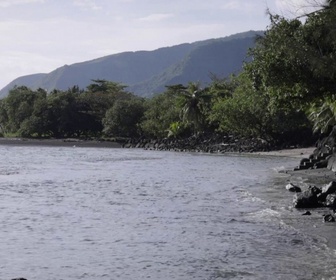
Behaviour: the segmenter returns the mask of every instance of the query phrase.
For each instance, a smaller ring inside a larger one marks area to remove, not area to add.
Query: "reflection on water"
[[[279,190],[286,178],[275,173],[272,168],[296,165],[296,160],[281,158],[240,157],[154,152],[139,150],[41,147],[11,147],[1,146],[0,189],[0,247],[0,263],[1,279],[9,279],[20,276],[29,279],[69,280],[76,279],[180,279],[334,279],[335,273],[334,251],[325,246],[325,240],[294,227],[287,220],[295,217],[290,208],[287,193]]]

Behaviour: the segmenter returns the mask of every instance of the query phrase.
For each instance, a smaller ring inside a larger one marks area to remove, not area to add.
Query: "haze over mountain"
[[[191,81],[198,82],[204,85],[211,81],[211,76],[222,78],[234,73],[238,73],[242,68],[243,62],[247,60],[247,55],[248,49],[254,46],[256,36],[264,33],[261,31],[249,31],[247,32],[235,34],[227,37],[183,44],[170,47],[161,48],[153,51],[147,51],[125,52],[70,65],[65,65],[49,73],[45,73],[35,74],[19,77],[14,80],[0,91],[0,98],[7,96],[10,89],[16,86],[24,85],[33,89],[41,88],[45,89],[49,92],[55,89],[65,90],[75,85],[84,89],[95,79],[103,79],[116,82],[119,82],[128,86],[128,90],[138,95],[148,97],[163,91],[167,85],[180,84],[186,84]]]

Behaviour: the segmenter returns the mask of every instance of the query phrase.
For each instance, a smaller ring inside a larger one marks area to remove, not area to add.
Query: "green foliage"
[[[35,102],[36,103],[46,98],[46,92],[42,90],[33,91],[27,87],[21,86],[23,87],[14,87],[10,92],[7,98],[3,99],[1,103],[1,112],[0,117],[3,131],[6,131],[6,133],[13,133],[19,131],[24,120],[28,118],[33,114]]]
[[[167,137],[170,138],[178,138],[178,137],[183,135],[188,130],[188,126],[185,123],[178,121],[170,124],[168,131],[168,133]]]
[[[186,124],[190,124],[194,127],[194,132],[201,132],[204,128],[206,124],[206,118],[210,105],[211,99],[211,95],[209,95],[207,89],[201,89],[200,84],[198,83],[189,83],[187,88],[182,85],[177,85],[168,87],[168,91],[172,94],[177,97],[177,105],[180,109],[180,116],[182,121]]]
[[[145,136],[149,137],[162,138],[167,137],[167,131],[169,128],[171,123],[178,122],[179,120],[179,115],[180,111],[176,104],[176,97],[166,92],[153,97],[153,98],[146,101],[146,110],[144,113],[144,117],[140,125],[141,128]]]
[[[236,79],[235,83],[240,83],[234,91],[231,97],[224,98],[214,103],[211,113],[209,117],[212,122],[217,124],[219,132],[232,133],[243,136],[248,136],[259,137],[273,141],[282,140],[288,140],[288,135],[294,135],[303,129],[309,128],[309,124],[304,114],[292,107],[273,107],[271,103],[268,95],[254,89],[252,85],[253,83],[246,75],[242,74]]]
[[[224,98],[213,104],[212,112],[209,117],[212,123],[216,123],[220,132],[231,132],[245,136],[259,136],[264,134],[267,129],[267,121],[269,118],[269,112],[267,111],[268,101],[266,97],[254,91],[250,81],[241,75],[240,80],[240,86],[233,92],[231,97]]]
[[[106,112],[106,116],[103,120],[104,129],[104,133],[108,136],[112,136],[113,137],[117,136],[122,137],[136,137],[140,135],[139,124],[144,114],[145,109],[143,100],[137,97],[133,97],[128,99],[120,99],[116,101],[110,109]]]
[[[310,104],[314,100],[318,100],[327,96],[335,92],[336,63],[336,31],[334,24],[336,17],[336,8],[323,9],[318,12],[310,14],[304,24],[297,19],[289,20],[279,16],[270,15],[271,21],[271,25],[263,37],[258,40],[257,45],[251,52],[253,58],[252,62],[246,65],[245,69],[253,81],[256,89],[261,90],[268,94],[273,100],[273,104],[282,106],[287,103],[295,103],[297,107],[303,107]]]
[[[91,80],[94,82],[88,86],[87,87],[87,91],[93,93],[97,92],[110,93],[115,93],[124,92],[126,87],[126,86],[119,83],[109,81],[105,80],[97,79],[99,80]]]
[[[336,102],[334,98],[330,97],[325,99],[323,103],[317,104],[312,104],[311,108],[309,110],[309,116],[310,120],[314,123],[313,131],[316,132],[326,133],[331,131],[332,127],[336,125]]]

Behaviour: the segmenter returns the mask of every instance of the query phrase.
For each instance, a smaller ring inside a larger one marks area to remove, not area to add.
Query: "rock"
[[[319,202],[323,205],[325,205],[325,201],[328,194],[326,193],[322,193],[324,192],[320,193],[317,195],[317,197]]]
[[[331,194],[327,195],[325,202],[325,205],[328,207],[336,208],[336,193]]]
[[[335,172],[336,172],[336,154],[334,154],[328,159],[328,163],[327,168],[332,171]]]
[[[300,165],[304,165],[305,163],[309,163],[310,161],[311,160],[307,158],[303,158],[302,160],[301,158]]]
[[[328,159],[324,159],[326,160],[322,160],[317,162],[313,165],[313,168],[317,169],[320,168],[327,168],[328,164]]]
[[[11,280],[27,280],[27,279],[21,277],[19,278],[15,278]]]
[[[302,214],[303,215],[311,215],[311,212],[309,211],[307,211]]]
[[[335,222],[335,220],[334,216],[330,215],[332,214],[326,214],[328,215],[324,215],[323,220],[325,222]]]
[[[323,192],[322,191],[320,188],[319,188],[315,186],[309,186],[308,189],[309,190],[314,194],[317,195]]]
[[[322,193],[331,194],[336,192],[336,183],[335,181],[331,181],[330,183],[322,187]]]
[[[301,192],[301,188],[297,186],[293,185],[295,184],[290,183],[286,185],[286,189],[289,191],[294,192]]]
[[[312,187],[300,193],[296,193],[294,196],[293,202],[293,206],[296,208],[312,208],[320,206],[315,188]]]

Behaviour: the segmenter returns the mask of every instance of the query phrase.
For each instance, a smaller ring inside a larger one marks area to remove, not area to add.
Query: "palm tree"
[[[201,89],[200,84],[198,83],[189,83],[187,87],[180,86],[175,88],[178,99],[178,103],[181,108],[181,118],[183,122],[192,124],[194,129],[195,133],[200,131],[205,123],[207,106],[210,102],[211,96],[206,89]]]
[[[336,125],[336,102],[334,98],[330,97],[329,97],[321,104],[323,105],[315,106],[313,105],[310,110],[309,118],[313,123],[313,128],[314,132],[316,132],[320,131],[321,133],[325,133],[329,132],[332,127]]]

